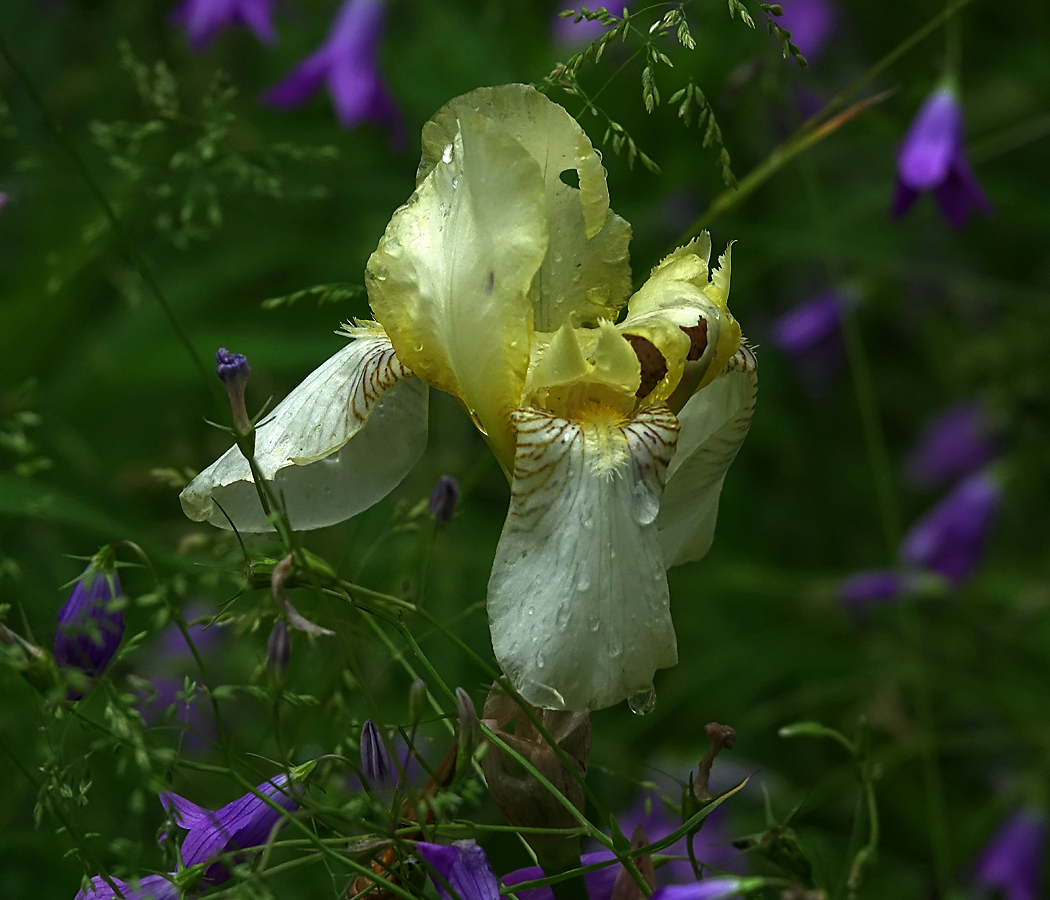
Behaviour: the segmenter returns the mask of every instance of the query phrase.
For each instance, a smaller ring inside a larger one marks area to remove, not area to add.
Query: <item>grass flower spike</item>
[[[295,527],[316,527],[351,516],[393,488],[423,448],[426,407],[421,381],[459,397],[511,481],[512,497],[489,583],[488,608],[495,655],[516,689],[535,707],[574,710],[599,709],[651,690],[654,671],[678,661],[666,577],[666,567],[701,558],[711,545],[722,479],[748,431],[757,385],[756,362],[728,308],[730,251],[711,269],[707,233],[664,258],[633,297],[628,250],[631,227],[611,210],[602,160],[579,125],[566,111],[527,85],[480,89],[450,102],[425,125],[415,194],[394,215],[367,267],[366,284],[375,321],[351,329],[356,340],[307,379],[259,426],[257,458],[266,477],[274,477]],[[257,531],[268,527],[250,484],[247,464],[232,451],[188,486],[181,499],[191,518],[225,524],[218,501],[238,526]]]

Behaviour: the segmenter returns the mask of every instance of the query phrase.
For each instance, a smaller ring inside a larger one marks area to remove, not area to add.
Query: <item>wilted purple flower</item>
[[[283,80],[263,93],[261,100],[279,107],[293,107],[302,103],[323,84],[327,83],[339,123],[345,128],[350,128],[366,120],[390,126],[394,143],[400,145],[404,140],[404,126],[392,95],[378,72],[377,64],[386,11],[384,0],[345,0],[324,43],[301,63]]]
[[[791,360],[799,381],[808,392],[818,394],[826,391],[834,375],[844,361],[845,351],[841,328],[843,300],[835,291],[828,290],[791,308],[774,322],[772,332],[773,341]]]
[[[125,900],[177,900],[179,894],[178,889],[169,876],[156,874],[143,877],[137,883],[137,888],[119,879],[111,878],[112,882],[119,890]],[[74,900],[119,900],[118,896],[100,875],[91,878],[91,887],[78,892]]]
[[[953,406],[934,417],[923,429],[917,445],[907,460],[906,469],[909,480],[918,487],[928,488],[950,482],[981,468],[991,461],[997,448],[987,412],[978,402],[968,401]]]
[[[458,482],[454,477],[447,475],[442,475],[432,491],[429,503],[429,510],[439,524],[444,524],[450,521],[460,498],[461,490]]]
[[[169,21],[184,28],[187,40],[194,51],[201,52],[220,29],[232,26],[243,26],[252,30],[261,43],[274,44],[277,38],[272,21],[275,4],[274,0],[182,0],[169,15]]]
[[[815,62],[823,52],[836,27],[836,11],[830,0],[780,0],[780,4],[783,9],[783,15],[773,20],[791,33],[791,40],[811,64]]]
[[[1009,817],[983,851],[977,862],[973,881],[991,890],[998,890],[1006,900],[1036,900],[1040,895],[1040,886],[1047,833],[1047,821],[1041,814],[1030,810],[1022,810]]]
[[[876,603],[898,600],[905,592],[904,579],[901,574],[893,570],[870,570],[854,574],[842,582],[837,591],[838,600],[849,607],[861,608]]]
[[[394,786],[395,776],[392,759],[386,744],[374,723],[367,719],[362,728],[360,746],[362,778],[371,789],[390,788]]]
[[[574,16],[562,16],[558,14],[564,9],[573,9],[578,13],[583,5],[595,12],[602,3],[587,3],[575,6],[565,3],[558,7],[551,24],[551,35],[555,44],[568,48],[583,46],[593,41],[608,29],[598,21],[582,19],[577,23]],[[623,0],[616,4],[604,3],[617,17],[621,10],[631,6],[630,0]]]
[[[78,669],[90,677],[96,677],[105,668],[119,647],[125,626],[122,611],[111,607],[123,597],[119,577],[112,563],[112,551],[105,547],[92,561],[77,581],[67,601],[59,611],[54,646],[54,658],[58,666]],[[82,695],[70,690],[70,699],[79,699]]]
[[[212,863],[205,868],[203,883],[208,886],[220,884],[230,877],[229,867],[232,863],[217,861],[220,856],[244,848],[253,848],[265,844],[274,828],[283,818],[282,814],[254,793],[248,793],[216,811],[205,809],[172,792],[162,792],[159,796],[161,804],[172,816],[176,823],[188,831],[181,845],[181,856],[186,866]],[[288,776],[283,773],[257,787],[258,792],[271,798],[283,810],[291,812],[299,808],[298,797],[302,792],[301,784],[287,786]]]
[[[459,900],[500,900],[499,884],[483,850],[472,840],[455,841],[451,846],[420,842],[416,842],[416,852],[432,869],[431,878],[442,900],[451,900],[445,882],[452,888]]]
[[[963,582],[979,564],[988,536],[1001,502],[1001,488],[987,472],[980,472],[962,481],[922,518],[911,527],[903,539],[900,551],[903,559],[910,563],[922,566],[938,573],[956,584]]]
[[[994,215],[994,208],[974,177],[965,156],[963,142],[963,115],[960,103],[954,91],[947,87],[939,87],[926,99],[912,123],[898,151],[896,191],[892,206],[892,214],[897,218],[907,212],[921,193],[933,191],[943,214],[956,228],[961,227],[968,219],[971,207],[975,207],[988,216]]]

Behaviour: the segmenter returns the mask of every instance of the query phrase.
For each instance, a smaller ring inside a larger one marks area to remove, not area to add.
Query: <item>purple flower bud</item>
[[[948,87],[940,87],[928,96],[914,119],[898,151],[896,192],[892,207],[893,217],[900,217],[907,212],[921,193],[933,191],[943,214],[958,229],[965,224],[973,206],[989,217],[994,214],[994,208],[974,177],[965,156],[963,141],[963,114],[957,95]]]
[[[378,55],[386,13],[384,0],[345,0],[324,43],[286,76],[284,80],[265,91],[260,98],[265,103],[284,108],[298,106],[324,84],[328,87],[339,123],[345,128],[351,128],[366,120],[386,125],[392,130],[392,142],[397,146],[403,145],[405,138],[403,122],[392,95],[378,72]]]
[[[215,355],[218,376],[225,386],[230,400],[235,429],[241,434],[249,434],[253,427],[246,410],[245,401],[245,389],[251,369],[246,357],[241,354],[228,352],[225,348],[220,348]]]
[[[982,852],[977,862],[973,881],[991,890],[998,890],[1006,900],[1036,900],[1040,895],[1040,886],[1047,833],[1047,823],[1044,816],[1032,810],[1021,810],[1009,817]]]
[[[554,43],[559,46],[568,49],[580,47],[589,43],[596,39],[609,29],[598,21],[583,19],[576,23],[575,16],[562,16],[558,14],[563,8],[580,10],[580,6],[563,5],[559,6],[551,23],[551,36]],[[622,9],[631,7],[631,0],[624,0],[616,4],[608,4],[610,11],[619,16]],[[589,10],[595,11],[599,5],[588,5]]]
[[[274,44],[277,39],[272,20],[275,4],[274,0],[182,0],[170,13],[169,20],[172,24],[183,27],[189,44],[194,51],[202,52],[218,31],[226,27],[241,26],[250,28],[262,44]]]
[[[162,792],[159,796],[161,804],[179,826],[187,830],[180,852],[186,867],[207,863],[202,882],[208,886],[217,885],[230,879],[229,867],[253,854],[235,856],[233,863],[216,861],[223,855],[238,850],[260,847],[267,842],[274,828],[285,817],[254,793],[248,793],[216,811],[205,809],[172,792]],[[283,773],[257,787],[258,792],[272,799],[280,809],[290,812],[298,810],[302,786],[297,784],[288,787],[288,776]]]
[[[1001,488],[987,472],[980,472],[962,481],[907,532],[900,548],[902,558],[908,562],[925,567],[940,574],[957,585],[966,580],[979,564],[989,534],[1001,502]]]
[[[773,21],[791,33],[791,40],[799,49],[809,63],[814,63],[822,54],[836,27],[836,11],[830,0],[779,0],[784,12],[780,17],[772,17]]]
[[[791,308],[774,322],[772,333],[773,341],[791,360],[797,376],[804,389],[815,395],[826,392],[833,378],[845,359],[845,349],[841,328],[843,300],[836,292],[829,290]]]
[[[450,894],[446,885],[450,886],[460,900],[500,900],[499,887],[497,880],[484,852],[473,840],[455,841],[451,846],[420,842],[416,842],[416,852],[432,869],[431,878],[442,900],[450,900]]]
[[[67,601],[59,611],[54,646],[54,658],[58,666],[78,669],[90,677],[98,676],[116,653],[121,641],[125,626],[122,611],[112,607],[123,598],[119,577],[112,565],[111,551],[107,548],[98,554],[77,581]],[[78,699],[83,695],[70,690],[70,699]]]
[[[268,639],[267,646],[266,666],[279,680],[284,678],[290,660],[291,650],[290,636],[286,622],[282,619],[277,619]]]
[[[987,412],[979,403],[970,401],[955,405],[937,415],[923,429],[917,445],[907,460],[906,469],[909,480],[918,487],[928,488],[945,484],[984,467],[995,455],[997,447]]]
[[[846,579],[838,588],[837,595],[840,602],[851,607],[864,607],[877,603],[891,602],[900,598],[905,592],[904,578],[894,570],[872,570],[857,573]]]
[[[429,510],[439,524],[444,524],[450,522],[460,498],[461,492],[459,484],[456,479],[448,475],[442,475],[432,491],[429,503]]]
[[[393,788],[395,781],[392,759],[385,743],[375,724],[367,719],[362,728],[360,745],[362,778],[370,788],[375,790]]]
[[[124,900],[178,900],[179,890],[169,876],[155,874],[146,876],[134,883],[137,887],[115,878],[110,879],[123,896]],[[74,900],[118,900],[118,896],[100,875],[91,878],[91,888],[78,892]]]

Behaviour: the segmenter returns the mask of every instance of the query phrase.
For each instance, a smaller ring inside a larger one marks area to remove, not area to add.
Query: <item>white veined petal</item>
[[[679,425],[666,406],[644,410],[628,424],[576,424],[535,409],[517,410],[514,415],[518,436],[511,504],[497,550],[488,591],[488,611],[495,655],[507,676],[528,702],[541,707],[580,711],[607,707],[651,687],[655,671],[678,662],[663,556],[655,523],[667,466],[674,450]]]
[[[398,485],[426,448],[428,397],[426,386],[398,361],[386,336],[369,336],[355,339],[313,372],[280,403],[257,427],[255,457],[261,472],[284,503],[293,528],[300,530],[318,528],[342,521],[373,505]],[[179,498],[188,517],[229,529],[228,515],[238,530],[253,532],[272,530],[262,509],[247,461],[235,445],[189,484]]]
[[[678,414],[681,429],[676,451],[668,471],[667,482],[657,522],[664,557],[669,567],[702,558],[708,551],[713,539],[720,495],[725,475],[746,437],[753,415],[757,390],[757,360],[749,348],[743,345],[730,360],[723,373],[710,384],[695,393]]]

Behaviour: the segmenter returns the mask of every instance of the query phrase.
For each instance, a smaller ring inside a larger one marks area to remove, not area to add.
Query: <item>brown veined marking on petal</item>
[[[706,350],[708,343],[708,324],[705,318],[699,317],[697,325],[688,327],[684,326],[679,326],[682,331],[690,338],[690,349],[686,357],[687,361],[695,361],[700,359]]]
[[[370,349],[362,360],[359,386],[352,396],[351,401],[353,414],[359,422],[364,421],[381,394],[391,389],[402,379],[413,376],[412,372],[400,363],[389,341],[376,341],[375,346]]]
[[[757,358],[752,348],[748,344],[743,343],[735,355],[729,359],[724,370],[732,372],[753,373],[757,373]]]
[[[528,408],[512,413],[518,435],[512,494],[514,499],[526,500],[530,494],[546,490],[551,480],[557,473],[564,456],[571,451],[572,447],[579,435],[578,427],[544,411]],[[545,512],[542,508],[538,510],[529,509],[527,503],[522,503],[523,509],[516,509],[512,502],[509,517],[522,519],[534,515],[542,516]],[[535,467],[528,465],[528,462],[542,459],[554,445],[560,442],[564,445],[563,452]],[[572,439],[567,441],[563,440],[565,433],[571,429],[574,433]]]
[[[640,363],[641,375],[640,385],[636,393],[636,397],[641,399],[649,395],[667,374],[667,363],[663,355],[655,345],[646,338],[639,335],[624,334],[625,339],[630,343]]]

